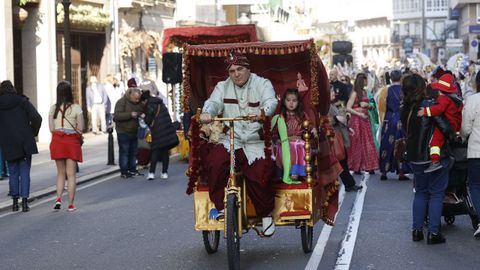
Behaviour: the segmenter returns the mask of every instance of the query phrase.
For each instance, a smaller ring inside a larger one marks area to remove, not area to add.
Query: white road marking
[[[104,182],[120,176],[117,174],[112,174],[114,175],[107,176],[107,177],[100,180],[96,180],[91,183],[86,184],[80,186],[75,190],[80,191],[87,188]],[[47,198],[35,203],[31,204],[29,204],[30,208],[32,208],[45,204],[45,203],[54,201],[56,198],[56,196],[51,195],[51,198]],[[8,212],[4,214],[0,215],[0,219],[1,218],[15,214],[17,214],[21,213],[21,208],[19,212]]]
[[[367,185],[370,175],[366,173],[362,182],[363,188],[357,195],[354,204],[350,217],[349,222],[345,236],[341,244],[341,247],[339,251],[334,270],[348,270],[350,267],[351,261],[353,254],[354,249],[359,225],[363,209],[364,201],[367,190]]]
[[[305,268],[307,270],[313,270],[317,269],[322,259],[324,251],[331,233],[333,227],[328,225],[324,224],[320,235],[317,241],[317,243],[307,264]],[[339,192],[339,203],[338,210],[335,216],[335,218],[340,211],[342,203],[344,199],[345,195],[344,185],[341,185]]]

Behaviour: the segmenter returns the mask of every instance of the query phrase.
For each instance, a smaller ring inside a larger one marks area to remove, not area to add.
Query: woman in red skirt
[[[375,147],[368,111],[371,108],[365,88],[367,84],[367,76],[363,73],[359,73],[355,80],[353,90],[347,104],[347,110],[351,115],[349,126],[355,133],[350,137],[350,146],[348,149],[348,166],[358,174],[362,171],[366,171],[373,175],[375,170],[379,168],[378,159],[379,161],[379,156]]]
[[[81,106],[73,103],[72,87],[70,83],[66,81],[60,81],[57,87],[57,102],[50,108],[49,117],[49,127],[52,134],[52,140],[50,145],[51,159],[55,160],[57,169],[57,179],[56,183],[57,197],[54,208],[56,210],[61,209],[61,203],[66,177],[68,180],[68,211],[72,211],[76,210],[74,203],[74,199],[76,188],[76,174],[77,162],[82,162],[81,137],[81,132],[84,127],[84,121]]]

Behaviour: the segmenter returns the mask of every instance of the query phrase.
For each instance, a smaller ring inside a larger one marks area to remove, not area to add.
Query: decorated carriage
[[[242,174],[234,170],[234,166],[230,166],[230,175],[225,192],[225,219],[219,220],[212,218],[212,210],[216,208],[210,198],[202,164],[209,152],[201,150],[210,143],[205,140],[200,121],[200,110],[218,82],[227,79],[226,65],[223,60],[232,52],[238,52],[246,55],[250,63],[251,72],[270,80],[279,98],[289,88],[297,88],[300,78],[305,83],[300,96],[305,112],[310,120],[303,123],[304,131],[306,171],[306,176],[300,178],[300,184],[283,184],[281,177],[273,179],[275,191],[275,204],[272,216],[276,226],[293,226],[300,229],[303,252],[308,253],[312,251],[314,225],[320,220],[332,226],[338,206],[338,175],[341,169],[331,149],[331,142],[334,134],[327,117],[330,104],[330,94],[327,75],[324,67],[318,56],[313,40],[283,42],[260,42],[186,46],[183,53],[184,65],[184,73],[182,103],[185,113],[193,109],[196,113],[192,120],[190,132],[191,148],[187,175],[189,179],[187,193],[194,195],[195,230],[202,231],[205,247],[208,253],[216,253],[220,237],[220,231],[224,231],[227,244],[229,269],[238,269],[240,264],[240,240],[243,234],[252,229],[262,236],[262,232],[257,227],[261,222],[261,217],[256,216],[254,207],[246,191],[246,181],[240,181]],[[265,152],[267,158],[271,157],[271,120],[267,117],[263,121]],[[250,119],[248,115],[231,118],[214,118],[230,128],[230,143],[233,148],[233,121],[244,121]],[[316,127],[319,133],[316,138],[310,133],[311,127]],[[230,151],[230,165],[235,163],[234,151]]]

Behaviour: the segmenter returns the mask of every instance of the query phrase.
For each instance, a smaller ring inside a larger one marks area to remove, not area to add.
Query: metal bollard
[[[109,127],[107,130],[108,134],[108,161],[107,165],[115,165],[114,158],[114,149],[113,132],[113,127]]]

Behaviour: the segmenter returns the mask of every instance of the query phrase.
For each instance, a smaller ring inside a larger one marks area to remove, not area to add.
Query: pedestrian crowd
[[[122,179],[144,175],[137,170],[138,141],[143,142],[144,151],[142,156],[147,156],[148,161],[143,163],[143,167],[150,167],[147,180],[155,180],[156,162],[161,161],[163,165],[161,178],[168,179],[169,150],[178,145],[179,141],[176,131],[179,127],[172,123],[168,110],[153,81],[146,77],[146,83],[137,88],[137,79],[131,78],[128,82],[128,88],[125,92],[113,75],[108,75],[105,85],[98,84],[95,76],[91,76],[86,91],[86,104],[92,118],[92,130],[94,134],[100,134],[96,120],[100,119],[100,130],[105,133],[108,127],[116,130],[119,152],[119,165]],[[29,212],[30,180],[30,173],[33,155],[38,153],[35,137],[38,135],[43,119],[27,97],[18,93],[12,83],[7,80],[0,83],[0,124],[5,127],[0,134],[0,180],[9,177],[9,194],[12,198],[12,211],[19,211],[21,205],[23,212]],[[56,102],[50,108],[48,116],[48,125],[51,133],[50,156],[57,168],[55,210],[61,210],[64,190],[67,183],[68,202],[67,211],[75,211],[76,174],[78,170],[78,163],[83,161],[82,147],[83,143],[83,133],[87,128],[82,107],[74,102],[72,86],[69,81],[59,81],[56,91]],[[152,139],[145,143],[148,136]]]
[[[428,222],[427,237],[427,244],[445,243],[445,237],[440,233],[441,216],[445,216],[446,220],[455,215],[455,206],[469,208],[473,211],[464,213],[470,215],[475,228],[479,228],[480,200],[480,147],[480,117],[479,110],[480,94],[475,94],[480,86],[480,73],[476,72],[476,63],[471,63],[470,67],[458,76],[440,66],[430,72],[397,68],[379,76],[365,68],[356,74],[353,85],[345,80],[353,74],[339,64],[329,72],[332,95],[332,104],[330,110],[331,122],[336,132],[334,146],[337,158],[344,169],[340,176],[346,191],[358,190],[362,187],[356,185],[350,173],[359,174],[363,172],[373,174],[379,169],[381,182],[387,180],[391,177],[390,173],[396,173],[400,181],[410,180],[407,174],[413,174],[414,197],[412,209],[413,216],[412,233],[412,241],[420,241],[424,239],[424,225]],[[480,237],[480,228],[474,232],[474,237]]]
[[[329,112],[330,122],[335,131],[333,147],[337,158],[343,170],[340,176],[347,192],[362,190],[362,186],[356,184],[351,172],[355,174],[367,173],[372,175],[379,171],[381,181],[387,181],[394,172],[400,181],[409,181],[408,174],[413,174],[414,197],[413,204],[412,241],[424,240],[424,224],[428,221],[427,244],[438,244],[446,241],[440,230],[440,220],[448,206],[472,202],[472,208],[480,211],[480,116],[480,94],[474,94],[480,87],[480,73],[470,66],[463,81],[450,72],[439,67],[429,74],[409,69],[395,69],[384,74],[381,80],[367,68],[353,75],[345,73],[343,68],[334,67],[329,73],[330,80],[331,104]],[[309,89],[299,72],[296,89],[287,89],[281,99],[277,100],[271,81],[250,72],[248,59],[239,53],[226,59],[229,78],[218,83],[210,97],[205,101],[200,120],[214,126],[213,117],[223,114],[227,118],[254,112],[255,117],[260,117],[262,108],[265,114],[272,117],[273,153],[269,153],[259,132],[262,126],[259,122],[235,123],[235,146],[236,164],[245,174],[249,181],[248,192],[264,227],[263,236],[272,236],[275,227],[271,216],[274,200],[274,190],[269,181],[265,182],[266,171],[275,171],[285,184],[296,184],[306,173],[304,142],[301,137],[302,123],[310,118],[302,103],[302,93]],[[175,131],[180,128],[172,121],[164,100],[159,94],[154,82],[147,77],[143,89],[134,77],[128,80],[125,92],[112,75],[108,75],[105,85],[98,84],[95,76],[90,77],[86,93],[87,110],[91,113],[93,133],[106,132],[106,128],[114,125],[117,135],[121,178],[126,179],[141,175],[138,165],[149,167],[147,179],[154,180],[158,160],[162,163],[161,178],[168,179],[169,150],[180,143]],[[38,134],[42,119],[27,97],[18,94],[10,81],[3,81],[0,86],[0,125],[6,128],[0,134],[0,177],[9,176],[13,211],[19,211],[19,198],[24,212],[29,211],[28,204],[32,155],[38,153],[35,138]],[[81,106],[74,103],[71,83],[62,80],[57,87],[55,103],[50,108],[48,123],[52,136],[50,147],[51,159],[55,161],[57,172],[57,191],[54,209],[61,210],[65,179],[68,184],[68,211],[74,211],[77,163],[83,161],[82,149],[85,120]],[[218,212],[216,218],[223,218],[224,194],[229,172],[229,139],[221,135],[214,146],[201,150],[210,153],[203,162],[205,177],[208,181],[210,197]],[[473,213],[472,217],[479,226],[479,213]],[[281,113],[274,115],[278,102]],[[316,137],[318,131],[313,127],[310,131]],[[275,161],[271,165],[267,157],[271,155]],[[473,234],[480,238],[480,228]],[[96,123],[100,118],[100,132]],[[461,192],[468,185],[469,192]]]

